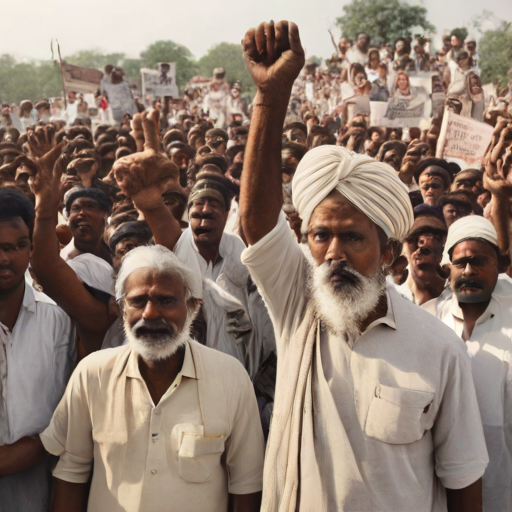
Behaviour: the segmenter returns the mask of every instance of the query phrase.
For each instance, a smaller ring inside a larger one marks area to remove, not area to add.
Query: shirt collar
[[[196,370],[190,347],[190,341],[186,341],[185,346],[185,355],[181,371],[179,373],[182,377],[186,377],[196,379]],[[126,366],[126,376],[131,378],[142,379],[139,368],[138,361],[138,353],[133,349],[131,349]]]
[[[477,320],[475,325],[480,324],[488,320],[496,314],[499,310],[499,305],[493,294],[491,300],[488,306],[484,312]],[[455,293],[453,291],[450,307],[450,311],[453,316],[458,320],[463,321],[464,319],[463,313],[460,307]]]
[[[397,328],[395,320],[393,305],[393,300],[392,296],[393,292],[399,294],[392,289],[394,288],[388,288],[386,292],[387,302],[387,312],[385,316],[377,319],[370,324],[367,328],[365,332],[367,332],[372,328],[379,324],[384,324],[393,329],[396,330]]]
[[[36,310],[36,300],[35,296],[34,291],[30,285],[29,283],[25,282],[25,289],[24,293],[23,302],[22,304],[25,309],[33,314]]]

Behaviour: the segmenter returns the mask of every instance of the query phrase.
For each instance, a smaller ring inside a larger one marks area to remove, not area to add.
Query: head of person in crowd
[[[124,75],[124,71],[119,67],[114,67],[111,72],[110,79],[113,84],[120,84],[123,80]]]
[[[122,311],[126,336],[130,344],[143,360],[152,362],[170,359],[186,342],[190,336],[190,327],[198,312],[202,299],[202,282],[200,277],[179,260],[171,250],[158,246],[140,246],[129,252],[124,259],[116,280],[116,298]]]
[[[111,64],[107,64],[104,68],[104,73],[107,78],[110,77],[111,74],[114,68],[115,67]]]
[[[463,105],[461,101],[458,97],[454,96],[450,96],[446,99],[445,106],[447,110],[447,111],[452,112],[458,115],[460,115],[461,111],[462,111]]]
[[[383,143],[378,152],[376,159],[381,162],[383,162],[391,166],[395,171],[399,172],[402,164],[403,159],[407,150],[407,144],[400,140],[389,140]]]
[[[480,102],[484,100],[484,92],[480,76],[476,73],[472,71],[467,75],[466,80],[466,87],[467,93],[472,102],[476,103]]]
[[[67,193],[65,197],[65,208],[70,229],[74,239],[74,245],[79,251],[95,253],[102,244],[104,232],[107,224],[107,220],[111,212],[111,203],[107,195],[97,188],[76,188]]]
[[[283,183],[287,183],[292,181],[294,174],[299,163],[307,151],[306,147],[301,144],[294,143],[290,142],[283,143],[281,154],[282,158],[282,163]]]
[[[368,139],[366,147],[366,154],[372,157],[376,157],[377,154],[385,139],[385,133],[383,129],[377,126],[373,126],[369,128],[367,133]]]
[[[36,103],[35,108],[37,112],[37,116],[39,121],[45,122],[49,122],[51,116],[50,105],[48,101],[44,100],[43,100]]]
[[[381,62],[377,67],[377,72],[382,83],[387,77],[388,75],[388,66],[384,63]]]
[[[466,50],[469,54],[471,56],[475,55],[476,53],[477,44],[475,38],[471,37],[465,40],[465,48]]]
[[[147,223],[143,221],[129,221],[121,224],[112,234],[109,239],[109,246],[112,256],[114,271],[117,275],[124,257],[132,250],[143,245],[150,245],[153,235]]]
[[[409,75],[405,72],[399,72],[396,77],[395,81],[394,92],[399,95],[404,96],[409,96],[411,93],[411,89]]]
[[[239,82],[235,82],[232,87],[230,92],[233,99],[237,99],[240,97],[241,91],[241,87]]]
[[[11,142],[0,142],[0,164],[8,164],[14,162],[16,158],[22,155],[22,151],[19,145],[15,143]]]
[[[456,61],[458,65],[463,71],[467,71],[473,67],[473,63],[472,58],[466,51],[462,51],[457,57]]]
[[[480,216],[463,217],[453,223],[449,228],[443,256],[443,263],[451,263],[450,285],[460,304],[473,304],[489,302],[497,282],[499,273],[504,272],[510,263],[510,257],[501,255],[498,245],[498,237],[492,222]]]
[[[452,180],[445,161],[440,159],[426,158],[418,164],[414,172],[414,176],[422,195],[424,203],[431,205],[438,205],[441,198],[449,192]]]
[[[428,290],[436,297],[443,291],[445,279],[440,275],[440,267],[442,259],[444,244],[446,240],[447,232],[446,224],[437,215],[419,215],[415,220],[412,229],[408,234],[404,242],[404,253],[409,261],[410,276],[416,286],[424,292]],[[434,296],[428,296],[427,301]],[[426,300],[420,299],[421,303],[425,302]]]
[[[306,234],[313,263],[310,292],[319,316],[333,332],[356,337],[360,332],[361,322],[365,321],[376,311],[385,291],[385,271],[400,253],[402,242],[413,224],[413,213],[406,188],[390,167],[365,155],[357,155],[343,147],[327,145],[316,148],[306,153],[297,168],[292,185],[293,204],[302,221],[302,232]]]
[[[210,151],[205,153],[198,158],[195,159],[195,163],[198,168],[199,173],[206,165],[211,164],[215,165],[220,171],[224,175],[228,168],[228,163],[225,157]],[[199,150],[197,154],[200,154]]]
[[[465,39],[467,36],[467,29],[463,28],[456,28],[451,31],[451,37],[450,41],[451,45],[451,48],[457,51],[461,50],[463,48]]]
[[[396,54],[400,57],[402,57],[406,55],[409,55],[411,50],[410,45],[410,44],[404,37],[400,37],[396,40],[395,45],[395,50]]]
[[[227,149],[227,145],[229,137],[226,131],[222,129],[215,128],[207,131],[205,136],[206,144],[211,147],[213,152],[223,156],[225,155]]]
[[[178,190],[171,189],[166,191],[162,194],[163,201],[173,216],[180,224],[183,228],[187,228],[188,224],[182,220],[184,214],[187,208],[187,204],[188,200],[187,196],[182,192]]]
[[[341,37],[338,42],[338,47],[341,57],[345,56],[345,55],[352,45],[351,41],[345,37]]]
[[[23,285],[26,271],[28,267],[32,250],[32,237],[34,226],[35,212],[33,203],[19,190],[11,187],[7,188],[0,188],[0,298],[4,299],[9,297]]]
[[[370,42],[370,37],[367,33],[362,32],[357,35],[356,41],[356,45],[357,47],[362,53],[366,54],[368,51],[369,46]]]
[[[226,153],[226,158],[229,165],[236,163],[243,163],[243,161],[245,150],[245,145],[235,144],[228,149]]]
[[[462,190],[466,190],[472,192],[477,197],[484,192],[483,183],[483,172],[477,169],[466,169],[459,172],[455,175],[451,190],[453,191]]]
[[[475,198],[471,191],[462,190],[458,190],[444,195],[439,201],[438,205],[442,208],[445,221],[449,228],[454,222],[463,217],[469,216],[474,214],[475,204]]]
[[[219,173],[204,171],[197,174],[197,180],[188,197],[189,219],[190,226],[196,246],[206,252],[210,250],[219,252],[218,250],[231,205],[231,201],[237,191],[229,179]]]
[[[376,71],[377,70],[380,63],[380,53],[378,49],[374,48],[373,48],[369,50],[368,55],[368,68],[374,71]]]
[[[444,54],[446,55],[451,49],[452,48],[451,41],[451,36],[450,34],[446,34],[442,36],[443,45],[442,49]]]
[[[172,141],[167,147],[167,153],[172,161],[176,164],[180,171],[180,175],[182,174],[186,175],[186,173],[191,161],[195,157],[196,151],[191,146],[184,142],[178,141]]]
[[[248,137],[249,130],[247,126],[239,126],[241,127],[236,127],[232,128],[231,133],[231,140],[232,138],[234,144],[246,146]]]
[[[307,148],[310,149],[323,145],[331,145],[336,143],[336,139],[331,131],[326,127],[321,126],[317,125],[313,125],[307,138]]]
[[[98,173],[100,159],[98,153],[92,149],[84,149],[76,154],[67,166],[65,172],[67,176],[73,176],[80,180],[81,185],[84,187],[93,187],[97,179],[97,171]]]
[[[201,147],[205,145],[205,140],[204,131],[201,126],[197,126],[193,128],[188,132],[188,144],[192,147],[197,150]]]
[[[33,108],[33,103],[29,100],[23,100],[20,104],[19,108],[20,110],[20,114],[19,114],[21,118],[28,117],[30,117],[31,114],[34,107]]]
[[[355,88],[360,89],[365,88],[368,81],[368,77],[363,65],[356,62],[351,65],[350,72],[350,76]]]
[[[294,122],[286,125],[283,130],[283,138],[285,138],[290,142],[301,144],[305,146],[307,142],[307,128],[305,124],[298,122]]]

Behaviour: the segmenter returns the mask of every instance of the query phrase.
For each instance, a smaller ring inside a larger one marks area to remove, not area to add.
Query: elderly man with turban
[[[277,336],[278,370],[275,403],[264,472],[263,510],[267,512],[302,511],[427,512],[481,511],[481,478],[488,460],[469,359],[463,343],[454,333],[385,284],[385,268],[391,264],[414,220],[406,189],[392,168],[365,155],[356,155],[343,147],[322,146],[309,151],[299,164],[293,182],[293,200],[308,241],[303,252],[291,234],[281,210],[281,130],[292,85],[303,64],[304,54],[296,24],[263,24],[247,33],[243,41],[245,60],[257,88],[242,180],[240,211],[243,229],[249,245],[242,257],[267,303]]]
[[[492,223],[481,216],[468,216],[458,220],[450,226],[445,246],[443,263],[451,263],[451,282],[452,294],[434,299],[423,307],[438,317],[466,342],[467,347],[472,356],[472,371],[481,414],[490,462],[483,476],[483,503],[485,512],[507,512],[512,510],[512,432],[510,423],[512,418],[512,373],[510,366],[512,355],[512,287],[509,277],[499,274],[506,269],[510,259],[501,255],[498,245],[498,235]]]

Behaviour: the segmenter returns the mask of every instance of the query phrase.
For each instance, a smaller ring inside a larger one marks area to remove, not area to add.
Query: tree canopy
[[[503,22],[499,29],[485,31],[479,41],[478,52],[480,57],[479,62],[481,70],[481,75],[483,83],[492,82],[500,87],[505,87],[508,83],[509,79],[507,75],[512,69],[512,23]]]
[[[389,0],[385,2],[378,0],[354,0],[349,4],[343,7],[344,15],[338,18],[336,22],[345,37],[355,40],[357,33],[366,32],[374,42],[392,42],[400,36],[413,36],[412,29],[420,27],[426,32],[435,32],[435,27],[427,20],[427,8],[420,6],[403,3],[398,0]]]
[[[184,86],[197,72],[197,65],[192,54],[188,48],[169,40],[167,41],[158,41],[150,45],[145,51],[141,52],[140,56],[143,67],[154,68],[160,62],[176,62],[176,81],[179,86]]]
[[[240,82],[242,90],[246,91],[250,89],[253,83],[249,73],[246,68],[241,46],[242,45],[224,42],[211,47],[208,51],[198,62],[199,74],[206,76],[211,76],[215,67],[223,67],[226,71],[226,80],[231,83],[236,81]]]

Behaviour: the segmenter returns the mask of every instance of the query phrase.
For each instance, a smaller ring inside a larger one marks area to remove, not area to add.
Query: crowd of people
[[[156,99],[151,108],[129,97],[133,107],[115,106],[110,125],[92,118],[85,98],[69,93],[75,117],[58,116],[49,100],[2,106],[0,141],[0,510],[8,512],[225,511],[280,511],[509,512],[512,508],[512,292],[510,246],[512,178],[512,87],[486,98],[479,78],[476,42],[455,30],[436,54],[429,39],[399,38],[394,47],[371,48],[367,34],[339,41],[337,53],[322,66],[305,58],[296,24],[270,22],[248,31],[241,45],[257,93],[249,106],[241,96],[240,83],[229,84],[221,67],[207,86],[188,86],[182,100]],[[493,127],[493,137],[480,166],[473,168],[435,156],[444,117],[451,111]],[[372,124],[371,102],[386,102],[397,96],[432,99],[427,125],[391,127]],[[100,108],[117,105],[111,84],[124,84],[122,70],[109,65],[98,93]],[[415,73],[430,72],[431,91],[416,91],[409,79]],[[434,109],[434,92],[443,93],[442,108]]]

